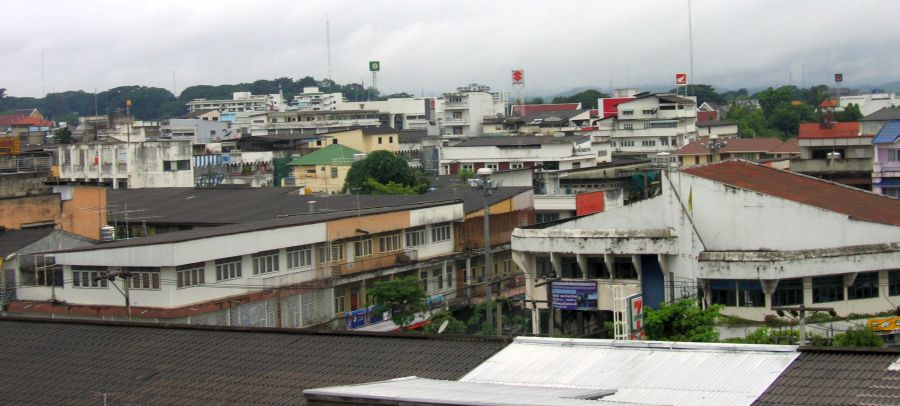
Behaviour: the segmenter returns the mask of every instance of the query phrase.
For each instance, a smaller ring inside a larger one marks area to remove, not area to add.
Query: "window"
[[[625,116],[632,116],[634,113],[634,111],[632,110],[622,110],[622,115]]]
[[[624,141],[620,141],[620,146],[625,147],[633,147],[634,145],[634,141],[632,140],[622,140]]]
[[[772,297],[772,302],[773,306],[781,306],[798,305],[803,304],[803,279],[784,279],[779,281]]]
[[[900,199],[900,188],[886,188],[882,187],[882,193],[883,195],[892,197]]]
[[[52,265],[40,267],[32,272],[30,271],[23,272],[24,279],[21,285],[28,286],[51,286],[64,287],[63,269],[59,266]]]
[[[452,133],[455,135],[461,135],[463,134],[463,130],[462,127],[453,127],[452,129]]]
[[[888,296],[895,296],[900,295],[900,270],[893,270],[888,272]]]
[[[379,252],[385,252],[396,251],[401,249],[401,238],[400,234],[394,234],[392,235],[384,236],[379,238]]]
[[[126,268],[127,273],[131,275],[127,278],[130,282],[130,289],[147,290],[160,290],[160,272],[158,268],[140,267],[133,267],[131,268]]]
[[[171,171],[190,170],[190,160],[178,160],[176,161],[163,161],[163,171]]]
[[[239,278],[242,276],[242,267],[241,269],[242,258],[239,256],[230,258],[220,259],[215,261],[216,277],[217,281]]]
[[[454,271],[451,267],[450,269],[447,269],[446,280],[446,284],[448,288],[452,287],[453,285],[453,275]]]
[[[655,140],[643,140],[642,142],[642,146],[645,147],[651,147],[655,146],[656,142]]]
[[[608,155],[608,151],[606,150],[601,150],[599,151],[598,152],[598,157],[606,157]]]
[[[422,283],[422,288],[427,292],[429,291],[428,280],[428,271],[424,271],[420,273],[420,279]]]
[[[896,162],[900,161],[900,149],[887,149],[887,161]]]
[[[176,266],[177,280],[177,288],[181,288],[205,284],[205,263],[201,262],[198,263]]]
[[[461,164],[461,170],[474,171],[474,165],[472,164]]]
[[[545,279],[552,278],[556,276],[549,256],[537,256],[536,259],[536,277]]]
[[[215,136],[216,132],[215,130],[210,130],[210,134],[211,136]]]
[[[513,169],[520,169],[524,167],[524,164],[520,162],[514,162],[510,164],[510,168]]]
[[[642,125],[643,130],[644,129],[648,129],[651,128],[650,123],[646,122],[645,121]]]
[[[438,289],[443,289],[443,270],[441,269],[436,269],[432,271],[432,276],[434,277],[437,290]]]
[[[279,265],[278,250],[271,250],[269,251],[260,252],[252,255],[253,271],[253,275],[265,274],[279,271]]]
[[[336,139],[332,139],[332,144],[338,144],[338,140]]]
[[[336,167],[331,167],[331,178],[338,178],[338,168]]]
[[[108,286],[108,282],[106,278],[106,269],[101,269],[86,267],[80,267],[72,266],[72,286],[78,288],[104,288]]]
[[[553,221],[559,220],[561,214],[557,213],[536,213],[536,223],[538,224]]]
[[[736,281],[732,280],[710,280],[710,299],[712,304],[717,304],[727,306],[737,306],[737,298]]]
[[[312,265],[312,249],[310,245],[306,245],[302,246],[292,247],[286,250],[287,254],[287,265],[288,269],[293,269]]]
[[[379,136],[377,139],[378,144],[382,144],[382,137]]]
[[[372,240],[370,239],[363,240],[354,242],[354,257],[363,257],[372,255]]]
[[[645,109],[641,111],[643,112],[642,113],[646,115],[651,115],[655,113],[655,110],[651,109]]]
[[[669,144],[669,139],[667,138],[661,138],[659,139],[660,145],[664,146],[668,146]]]
[[[627,123],[623,124],[623,129],[628,130],[633,130],[633,123]]]
[[[388,137],[388,141],[389,145],[391,143],[393,143],[393,137],[391,136]]]
[[[816,277],[812,278],[812,285],[813,303],[840,301],[844,300],[843,275],[837,275],[835,276],[830,276]]]
[[[336,296],[334,300],[335,312],[337,313],[341,313],[345,312],[345,304],[344,296]]]
[[[450,225],[446,224],[444,225],[432,226],[432,240],[431,238],[432,243],[450,240],[451,236]]]
[[[406,247],[415,247],[421,245],[425,243],[425,227],[418,227],[420,228],[410,229],[406,231]]]
[[[323,245],[319,247],[318,258],[319,263],[323,263],[334,262],[340,261],[344,259],[344,253],[343,244],[333,244],[331,245]]]
[[[453,112],[452,114],[452,118],[455,119],[462,119],[462,112]]]
[[[871,298],[879,297],[878,286],[878,271],[872,272],[862,272],[857,274],[853,284],[848,289],[848,300]]]
[[[765,307],[764,298],[764,294],[762,290],[761,282],[758,280],[738,280],[737,282],[739,306],[744,307]]]
[[[651,128],[677,128],[677,122],[673,121],[669,121],[671,122],[655,122],[651,123]]]
[[[498,164],[496,163],[487,163],[486,166],[487,168],[492,170],[493,171],[497,171],[499,168]]]
[[[460,97],[452,97],[448,98],[448,100],[449,103],[460,103],[462,102],[462,98]]]

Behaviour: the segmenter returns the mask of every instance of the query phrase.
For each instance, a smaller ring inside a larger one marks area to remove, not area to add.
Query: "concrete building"
[[[194,178],[192,164],[192,140],[159,140],[128,143],[117,141],[79,143],[58,146],[59,166],[59,177],[62,181],[77,183],[98,183],[113,188],[176,187],[185,187],[194,185]]]
[[[590,137],[577,136],[554,137],[550,136],[512,136],[508,137],[475,137],[451,146],[443,147],[441,153],[441,174],[457,174],[462,170],[476,171],[480,168],[486,167],[499,171],[540,166],[544,170],[573,169],[597,165],[597,155],[593,150]]]
[[[871,190],[874,150],[871,143],[872,135],[861,134],[859,122],[828,122],[824,123],[800,123],[798,142],[801,151],[800,157],[791,160],[791,167],[793,171],[861,188],[867,190]]]
[[[632,97],[622,97],[608,103],[606,99],[601,99],[600,103],[604,108],[604,119],[597,122],[597,130],[592,134],[596,137],[609,137],[614,156],[650,157],[662,152],[672,152],[697,138],[697,129],[696,125],[697,109],[695,97],[685,97],[664,93],[655,94],[641,93]],[[605,114],[607,104],[615,107],[615,116]]]
[[[895,269],[900,260],[900,201],[822,180],[743,161],[731,161],[664,173],[662,195],[620,208],[567,221],[516,229],[512,237],[513,258],[526,273],[526,295],[536,300],[535,327],[549,314],[540,300],[547,299],[549,288],[535,286],[554,277],[566,282],[591,284],[596,302],[588,309],[554,310],[554,320],[567,331],[585,330],[627,308],[626,297],[640,292],[644,306],[656,307],[661,302],[699,294],[703,303],[724,305],[723,313],[758,321],[773,313],[771,306],[811,305],[832,307],[839,315],[875,313],[893,309],[900,292],[900,272]]]
[[[710,121],[698,122],[697,125],[697,136],[701,138],[704,137],[738,137],[738,127],[737,123],[723,120],[708,120]]]
[[[439,118],[441,131],[440,135],[444,138],[462,138],[477,137],[483,135],[482,123],[485,117],[497,117],[497,115],[506,115],[507,94],[502,92],[490,92],[490,87],[473,83],[467,86],[459,87],[456,92],[443,93],[443,115]]]
[[[176,140],[189,140],[194,144],[204,144],[234,140],[240,138],[241,134],[233,129],[230,122],[226,121],[213,120],[197,117],[192,118],[181,118],[171,119],[160,126],[160,138]]]
[[[32,145],[44,145],[51,135],[51,130],[54,126],[52,121],[44,119],[43,115],[35,109],[18,110],[11,114],[0,115],[0,137],[12,137],[18,139],[18,145],[21,147]]]
[[[888,121],[900,120],[900,107],[892,107],[890,108],[884,108],[875,112],[865,116],[859,120],[860,126],[860,135],[875,136]]]
[[[320,139],[309,143],[309,147],[313,150],[335,144],[342,145],[356,150],[362,153],[368,153],[380,150],[384,150],[392,152],[398,152],[400,143],[398,131],[390,127],[362,127],[357,126],[346,129],[342,129],[320,134]]]
[[[255,111],[262,112],[281,111],[285,111],[286,105],[281,94],[258,95],[253,95],[249,92],[234,92],[231,99],[196,99],[187,103],[188,111],[193,112],[199,110],[209,110],[214,109],[223,113]]]
[[[341,92],[333,93],[322,93],[318,87],[304,87],[301,93],[294,97],[291,105],[287,107],[287,110],[316,111],[330,111],[343,110],[348,109],[344,106],[346,101]]]
[[[291,186],[298,186],[310,193],[321,193],[332,194],[341,192],[350,168],[357,156],[363,157],[365,153],[341,144],[332,144],[295,159],[288,163],[292,170],[293,174]]]
[[[858,106],[864,117],[885,108],[889,108],[900,107],[900,100],[895,93],[872,93],[870,94],[865,94],[840,96],[838,102],[838,108],[843,109],[849,105],[854,104]]]
[[[385,119],[384,115],[376,110],[367,109],[361,110],[290,111],[268,113],[250,117],[249,133],[254,136],[275,136],[288,134],[315,135],[361,127],[381,127]]]
[[[89,186],[55,185],[51,188],[42,185],[26,195],[0,195],[0,226],[9,229],[22,229],[45,228],[61,230],[95,240],[101,239],[101,227],[106,226],[107,205],[105,187]],[[2,175],[0,184],[5,186],[27,188],[33,179],[24,179]]]
[[[297,327],[327,323],[344,328],[355,328],[355,310],[366,314],[369,304],[365,289],[379,279],[409,275],[419,277],[429,295],[441,295],[442,302],[476,300],[484,291],[480,258],[482,197],[476,190],[448,188],[416,196],[302,196],[294,190],[264,189],[177,189],[118,191],[117,201],[126,200],[147,218],[140,227],[152,232],[146,237],[118,241],[86,249],[64,250],[53,254],[57,265],[62,265],[66,285],[54,292],[44,287],[23,287],[9,310],[15,313],[51,313],[61,317],[127,317],[124,297],[112,285],[124,288],[121,278],[114,281],[97,277],[126,271],[133,317],[179,323],[227,325]],[[520,294],[521,279],[509,256],[509,239],[513,229],[533,222],[530,188],[501,188],[490,197],[493,262],[503,296]]]
[[[874,157],[872,179],[873,192],[896,198],[900,198],[900,121],[891,121],[886,124],[872,140],[872,144],[874,148]]]

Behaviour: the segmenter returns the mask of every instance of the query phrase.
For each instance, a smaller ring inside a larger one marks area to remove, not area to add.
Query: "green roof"
[[[332,144],[295,159],[286,165],[296,166],[331,165],[339,165],[350,166],[353,162],[354,154],[360,154],[361,152],[352,148],[339,144]]]

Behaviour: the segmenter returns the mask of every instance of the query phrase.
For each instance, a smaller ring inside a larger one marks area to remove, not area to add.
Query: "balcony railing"
[[[26,173],[49,172],[52,165],[51,157],[14,156],[0,156],[0,173],[10,174],[13,173]]]
[[[347,275],[379,269],[385,268],[397,265],[404,265],[418,260],[418,250],[406,249],[387,253],[357,258],[352,262],[336,263],[328,265],[331,269],[331,275],[336,276]]]
[[[873,172],[873,158],[839,158],[837,159],[797,159],[791,160],[791,170],[795,172],[806,173],[823,173],[846,172]]]

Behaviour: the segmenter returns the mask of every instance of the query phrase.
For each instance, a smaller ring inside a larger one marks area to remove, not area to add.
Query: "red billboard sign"
[[[512,70],[512,78],[513,84],[523,84],[524,82],[524,70],[522,69],[516,69]]]
[[[688,80],[687,75],[686,73],[676,73],[675,77],[675,81],[676,85],[686,85],[688,84]]]
[[[834,81],[837,82],[842,82],[843,80],[843,74],[841,73],[836,73],[834,76]]]

